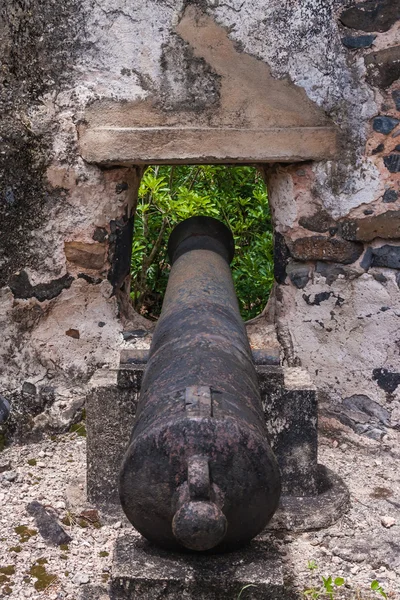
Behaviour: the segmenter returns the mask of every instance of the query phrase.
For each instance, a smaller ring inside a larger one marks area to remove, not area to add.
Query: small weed
[[[65,551],[63,552],[69,551],[69,545],[67,544],[62,544],[59,546],[60,550]]]
[[[18,545],[19,546],[14,546],[9,548],[9,550],[10,552],[14,552],[18,553],[22,551],[22,547]]]
[[[106,583],[109,579],[109,574],[107,573],[102,573],[101,577],[102,581],[102,582]]]
[[[383,598],[387,599],[388,597],[387,595],[380,584],[379,584],[378,580],[373,580],[371,583],[371,589],[374,591],[378,592]]]
[[[101,528],[101,524],[99,519],[98,512],[94,510],[90,510],[86,511],[83,511],[80,515],[76,515],[68,511],[65,516],[60,521],[65,525],[69,527],[78,526],[82,528],[86,528],[93,527],[97,529]]]
[[[334,600],[338,597],[336,594],[339,588],[345,584],[344,578],[340,577],[334,577],[330,576],[326,578],[322,576],[322,581],[319,585],[311,587],[303,591],[303,595],[312,600],[317,600],[320,598],[326,598],[330,600]],[[388,600],[389,597],[377,580],[373,580],[370,586],[370,589],[380,594],[386,600]],[[314,560],[309,560],[307,566],[309,570],[313,571],[319,567]],[[354,600],[362,600],[359,590],[356,590]]]
[[[257,585],[253,584],[248,584],[244,586],[243,586],[240,591],[237,597],[237,600],[240,600],[243,592],[247,589],[251,587],[257,587]]]
[[[62,523],[66,526],[70,527],[72,524],[72,517],[71,513],[68,512],[61,520]]]
[[[337,577],[334,579],[330,576],[326,578],[322,576],[322,584],[319,588],[313,587],[308,589],[303,592],[306,597],[309,597],[313,600],[318,600],[321,596],[324,597],[329,598],[329,600],[334,600],[336,588],[341,587],[346,581],[341,577]]]
[[[106,551],[100,551],[99,554],[100,557],[105,557],[109,556],[109,553]]]
[[[37,464],[37,460],[34,458],[30,458],[32,459],[28,459],[27,463],[31,466],[36,466]]]

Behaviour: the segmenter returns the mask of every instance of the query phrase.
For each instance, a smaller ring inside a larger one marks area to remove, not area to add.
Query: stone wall
[[[0,97],[0,395],[11,402],[10,435],[40,434],[44,427],[63,428],[80,415],[89,379],[98,368],[117,366],[120,350],[126,346],[123,329],[149,329],[151,325],[133,313],[126,298],[130,243],[137,187],[142,167],[131,164],[88,162],[79,140],[96,106],[112,106],[107,114],[112,122],[115,106],[122,114],[129,105],[147,107],[143,118],[161,114],[167,124],[178,127],[184,122],[228,127],[233,117],[243,127],[273,115],[272,121],[282,116],[272,105],[277,96],[287,115],[292,110],[293,126],[300,122],[292,98],[307,105],[303,133],[327,120],[338,130],[339,150],[335,159],[291,163],[288,159],[264,167],[276,229],[276,289],[268,315],[276,324],[286,364],[306,366],[325,400],[361,431],[364,420],[375,419],[377,432],[400,421],[400,336],[399,332],[400,234],[400,123],[400,53],[399,0],[352,2],[343,0],[265,1],[259,0],[178,0],[67,0],[61,5],[53,0],[4,0],[0,9],[0,40],[3,57]],[[241,72],[202,55],[190,29],[190,18],[196,27],[213,22],[239,57]],[[257,68],[261,78],[269,76],[278,96],[247,94],[247,71]]]

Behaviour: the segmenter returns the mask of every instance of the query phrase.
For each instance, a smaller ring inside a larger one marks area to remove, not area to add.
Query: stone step
[[[286,595],[283,579],[282,560],[270,541],[266,542],[255,540],[245,548],[238,551],[225,554],[212,554],[172,553],[156,548],[137,534],[123,535],[116,541],[109,590],[110,600],[176,600],[181,597],[190,600],[233,600],[238,598],[241,590],[246,587],[243,597],[247,600],[284,600],[290,597]]]

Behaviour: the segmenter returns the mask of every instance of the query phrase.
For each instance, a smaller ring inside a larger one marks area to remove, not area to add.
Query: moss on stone
[[[69,551],[69,545],[67,544],[62,544],[59,546],[60,550],[65,551]]]
[[[10,586],[12,585],[12,583],[8,583],[10,584],[4,586],[2,591],[3,591],[4,594],[9,595],[11,594],[13,590],[12,589]]]
[[[34,585],[35,589],[38,591],[42,591],[49,587],[53,583],[57,581],[57,576],[53,574],[47,572],[45,567],[43,564],[39,564],[40,558],[37,562],[32,565],[28,573],[37,580]]]
[[[86,437],[86,428],[84,423],[83,422],[79,422],[81,423],[72,424],[69,430],[70,433],[75,433],[79,436],[84,437]]]
[[[23,543],[27,542],[30,538],[36,536],[38,532],[34,529],[30,529],[27,525],[20,525],[16,527],[15,526],[14,530],[20,537],[20,542]]]
[[[85,519],[81,518],[78,520],[78,524],[81,528],[85,528],[89,527],[89,525],[87,521]]]
[[[100,551],[99,554],[100,557],[105,557],[109,556],[109,552],[105,551]]]
[[[18,545],[19,546],[14,546],[9,548],[10,553],[11,552],[15,552],[17,553],[21,552],[22,548],[22,547]]]
[[[8,576],[15,574],[15,566],[13,565],[7,565],[9,566],[0,567],[0,573],[1,573]]]

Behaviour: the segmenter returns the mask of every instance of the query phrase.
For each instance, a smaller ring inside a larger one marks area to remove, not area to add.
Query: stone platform
[[[202,600],[235,600],[245,586],[249,586],[243,593],[243,600],[283,600],[287,598],[283,580],[282,562],[276,550],[272,547],[270,542],[254,541],[247,547],[238,551],[225,554],[207,554],[209,555],[171,553],[156,548],[139,536],[132,534],[119,538],[116,543],[109,589],[110,600],[175,600],[179,598]]]
[[[317,451],[317,402],[315,389],[306,371],[299,368],[287,368],[279,366],[278,359],[273,353],[264,352],[254,356],[269,439],[281,470],[283,494],[295,496],[313,496],[318,494]],[[89,501],[110,513],[119,508],[117,479],[122,460],[130,439],[146,358],[145,351],[122,352],[120,368],[113,370],[99,370],[91,379],[91,388],[86,401],[87,423],[87,485]]]
[[[278,462],[282,477],[282,494],[279,507],[268,528],[278,530],[302,531],[330,526],[347,510],[349,499],[347,488],[338,476],[317,463],[317,404],[316,391],[306,371],[300,368],[288,368],[279,365],[279,356],[264,349],[253,356],[258,377],[262,402],[270,443]],[[121,352],[120,369],[98,371],[91,380],[91,389],[86,400],[87,422],[87,492],[89,501],[102,510],[103,516],[118,520],[123,516],[118,495],[118,474],[130,438],[148,351],[135,349]]]

